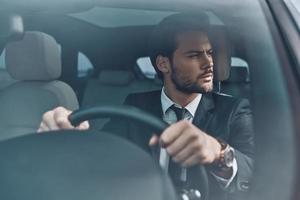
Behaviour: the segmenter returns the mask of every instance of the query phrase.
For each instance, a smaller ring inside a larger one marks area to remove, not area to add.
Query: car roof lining
[[[63,0],[65,1],[57,0],[45,1],[27,0],[26,2],[17,0],[0,0],[1,6],[0,10],[4,11],[30,13],[39,13],[43,12],[62,13],[66,14],[69,13],[76,13],[86,11],[96,6],[116,8],[124,8],[135,9],[148,10],[181,12],[184,11],[198,11],[199,9],[203,9],[212,11],[216,13],[223,18],[227,16],[227,18],[236,17],[252,16],[256,14],[249,12],[244,12],[256,8],[256,4],[258,4],[258,1],[248,0],[241,1],[239,0],[229,0],[225,2],[221,2],[217,0],[187,0],[183,1],[179,0],[167,0],[169,1],[154,0],[150,1],[146,0],[113,0],[115,1],[107,0],[88,0],[83,2],[80,0]],[[234,15],[228,16],[228,13],[234,13]]]
[[[161,20],[167,16],[174,14],[179,12],[169,11],[147,10],[142,10],[123,8],[117,8],[99,7],[95,7],[84,12],[70,14],[68,15],[77,19],[85,21],[100,27],[117,27],[128,26],[149,25],[154,25],[158,24]],[[217,17],[213,12],[209,11],[203,11],[208,15],[209,19],[211,25],[224,25],[220,18]]]
[[[93,55],[94,50],[100,48],[95,44],[101,44],[101,49],[105,49],[104,47],[114,46],[112,53],[124,53],[119,49],[116,41],[120,42],[123,37],[127,40],[135,39],[137,38],[125,38],[130,36],[124,30],[134,29],[139,30],[141,34],[145,34],[141,38],[147,38],[147,32],[152,29],[151,25],[142,27],[138,26],[110,27],[102,27],[96,26],[92,23],[88,23],[77,18],[71,17],[67,14],[70,10],[62,12],[52,12],[51,7],[46,11],[36,12],[32,12],[24,6],[23,11],[23,16],[26,20],[25,28],[28,30],[36,30],[44,32],[54,36],[59,41],[68,41],[64,44],[69,48],[79,49],[90,58],[96,68],[103,68],[128,69],[132,67],[138,57],[147,56],[147,49],[140,46],[137,41],[138,48],[144,50],[134,53],[137,55],[119,62],[113,61],[111,60],[98,63],[98,55]],[[179,9],[170,6],[164,5],[160,8],[154,7],[161,3],[156,0],[152,3],[129,1],[114,1],[114,3],[107,1],[97,1],[91,6],[85,9],[81,9],[75,10],[80,12],[94,10],[90,9],[96,5],[106,6],[108,10],[113,8],[117,9],[122,8],[139,9],[144,9],[148,6],[147,10],[176,11],[192,10],[201,8],[208,12],[213,13],[224,22],[226,28],[228,33],[230,42],[233,49],[232,54],[234,56],[240,57],[247,60],[244,47],[244,43],[247,38],[247,31],[243,28],[248,20],[247,16],[240,18],[240,14],[235,12],[234,15],[228,15],[229,10],[227,3],[225,6],[224,11],[216,10],[220,8],[214,6],[217,2],[212,2],[207,5],[204,5],[203,1],[198,2],[188,1],[187,5]],[[97,41],[91,43],[88,38],[80,38],[82,37],[80,33],[81,30],[85,30],[90,36],[97,40]],[[115,32],[119,34],[122,30],[125,35],[119,38],[116,34],[109,34]],[[76,4],[79,9],[90,4],[86,2],[83,7],[80,3]],[[69,24],[68,30],[64,30],[65,24]],[[245,8],[241,3],[237,5],[244,10]],[[95,50],[98,52],[107,53],[109,52]],[[101,37],[105,36],[107,33],[107,37],[102,40]],[[229,4],[235,2],[235,0],[231,0]],[[0,9],[7,9],[7,5]],[[76,2],[76,0],[67,0],[69,1]],[[109,45],[104,45],[109,41]],[[55,0],[52,5],[55,6]],[[111,62],[116,62],[115,64],[111,64]],[[142,8],[143,3],[145,3],[144,7]],[[223,17],[224,12],[226,17]],[[114,40],[107,40],[108,38]],[[234,18],[233,22],[230,21]],[[177,2],[176,0],[171,2]]]

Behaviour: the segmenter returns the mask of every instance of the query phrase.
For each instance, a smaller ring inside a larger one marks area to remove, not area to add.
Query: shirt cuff
[[[214,176],[219,184],[223,190],[226,190],[229,186],[235,177],[237,173],[238,168],[236,159],[234,157],[233,163],[233,167],[232,165],[233,171],[232,176],[228,179],[223,178],[219,176],[218,176],[211,171],[210,173]]]

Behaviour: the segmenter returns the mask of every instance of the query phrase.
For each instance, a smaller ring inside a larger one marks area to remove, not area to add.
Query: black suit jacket
[[[245,193],[248,189],[252,174],[253,169],[254,135],[251,112],[248,101],[244,99],[238,99],[225,95],[214,93],[208,93],[203,95],[197,109],[193,122],[194,125],[211,136],[220,138],[228,142],[235,150],[238,167],[237,175],[226,191],[222,190],[214,177],[210,176],[209,178],[210,186],[210,199],[237,199],[242,198]],[[150,153],[151,150],[148,145],[149,139],[153,132],[147,127],[124,120],[116,119],[108,123],[103,129],[107,131],[112,132],[133,142]],[[161,91],[153,91],[150,92],[131,94],[125,99],[125,104],[135,106],[162,119]]]

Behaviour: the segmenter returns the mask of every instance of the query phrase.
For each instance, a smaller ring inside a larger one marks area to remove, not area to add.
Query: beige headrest
[[[32,31],[34,32],[26,32],[23,39],[20,41],[12,42],[7,45],[6,48],[5,60],[8,71],[13,78],[17,80],[25,80],[44,81],[53,80],[59,78],[61,74],[61,55],[59,46],[53,37],[47,34],[40,32]]]

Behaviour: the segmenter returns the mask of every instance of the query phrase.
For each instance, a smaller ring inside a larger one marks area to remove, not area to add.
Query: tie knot
[[[184,117],[184,113],[185,115],[186,109],[184,108],[180,108],[176,107],[174,104],[169,108],[171,109],[175,112],[177,119],[177,121],[179,121],[183,119]]]

